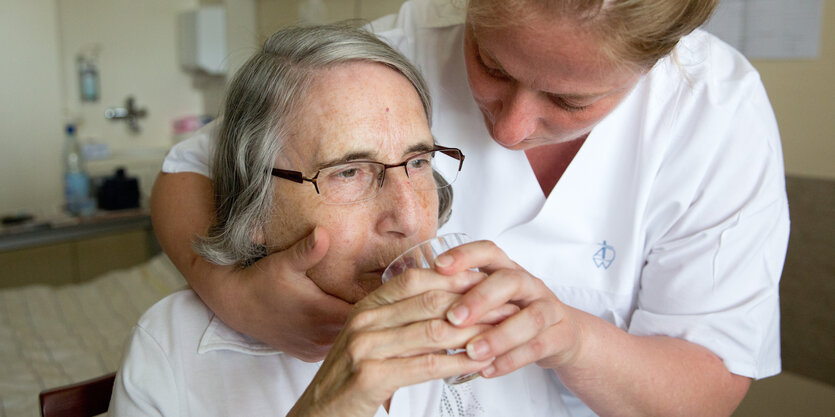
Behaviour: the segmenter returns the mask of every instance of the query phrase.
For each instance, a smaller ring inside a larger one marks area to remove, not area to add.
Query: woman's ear
[[[265,233],[263,227],[259,226],[254,226],[250,232],[250,239],[253,244],[262,246],[266,246],[266,238]]]

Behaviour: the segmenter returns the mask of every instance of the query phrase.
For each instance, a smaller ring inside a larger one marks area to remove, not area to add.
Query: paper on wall
[[[823,0],[722,0],[709,22],[705,25],[705,29],[732,45],[750,59],[813,59],[819,56],[822,17],[823,13]]]

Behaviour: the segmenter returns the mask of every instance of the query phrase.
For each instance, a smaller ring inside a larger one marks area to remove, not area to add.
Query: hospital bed
[[[39,417],[38,395],[42,390],[73,383],[102,375],[117,370],[125,343],[131,329],[143,312],[157,301],[173,291],[186,287],[185,281],[165,255],[160,254],[132,268],[107,273],[92,280],[77,284],[58,286],[34,285],[0,290],[0,417]]]

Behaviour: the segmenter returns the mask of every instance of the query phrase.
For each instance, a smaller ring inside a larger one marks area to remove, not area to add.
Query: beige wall
[[[186,74],[179,70],[176,52],[176,14],[197,4],[196,0],[50,0],[42,1],[0,0],[0,48],[3,52],[0,98],[0,207],[0,213],[25,211],[48,216],[59,212],[63,201],[61,155],[63,144],[63,126],[69,118],[80,120],[79,135],[83,140],[91,138],[108,144],[115,153],[147,154],[149,150],[158,149],[157,154],[171,144],[171,121],[177,117],[199,113],[202,105],[200,94]],[[79,85],[75,59],[78,52],[92,43],[102,46],[98,64],[100,79],[100,100],[95,103],[82,103],[79,97]],[[122,107],[128,95],[134,95],[138,105],[148,109],[148,117],[140,121],[141,134],[130,133],[125,122],[105,121],[103,114],[106,107]]]
[[[79,132],[82,137],[93,137],[107,143],[114,149],[127,149],[169,146],[171,141],[171,123],[174,119],[199,112],[202,105],[200,91],[195,88],[189,75],[178,68],[176,14],[197,7],[197,0],[147,0],[140,2],[128,0],[57,0],[62,54],[62,67],[67,93],[64,103],[69,115],[82,118]],[[82,103],[79,98],[79,86],[75,63],[76,54],[91,43],[100,45],[99,69],[101,89],[100,100],[95,103]],[[138,122],[142,130],[136,134],[129,130],[126,123],[107,120],[103,117],[104,109],[112,107],[124,107],[126,97],[133,95],[139,108],[147,108],[148,116]]]
[[[0,0],[0,50],[4,56],[0,60],[0,156],[0,213],[7,213],[57,201],[61,195],[58,165],[62,141],[61,120],[62,87],[59,70],[59,52],[56,9],[54,3],[49,1]]]
[[[820,55],[818,59],[803,61],[754,61],[753,63],[760,72],[775,111],[781,131],[787,174],[792,175],[828,179],[835,179],[835,1],[824,1]]]
[[[370,21],[385,15],[397,12],[404,0],[323,0],[327,10],[324,21],[319,23],[333,22],[346,19],[362,19]],[[257,25],[259,43],[281,27],[300,23],[298,11],[300,6],[306,0],[256,0],[258,11]]]
[[[825,2],[820,57],[814,60],[796,61],[753,61],[754,66],[760,71],[778,120],[782,136],[786,169],[788,175],[835,179],[835,2]],[[327,20],[332,21],[349,18],[373,19],[398,10],[401,0],[371,0],[349,1],[325,0],[328,10]],[[297,23],[297,9],[302,0],[258,0],[258,23],[259,41],[263,41],[267,36],[282,26]]]
[[[0,49],[4,55],[0,62],[0,189],[0,214],[24,211],[40,215],[57,214],[63,201],[61,155],[63,143],[63,126],[69,118],[80,120],[79,135],[83,141],[92,139],[109,145],[115,157],[109,161],[90,162],[89,166],[94,176],[112,172],[113,164],[126,164],[130,173],[139,176],[142,190],[147,193],[166,149],[172,144],[172,121],[183,116],[199,114],[216,114],[225,84],[223,79],[195,76],[180,69],[177,48],[177,14],[202,4],[218,3],[227,5],[228,67],[233,71],[241,65],[257,47],[254,0],[44,0],[38,1],[0,0]],[[75,59],[78,52],[93,44],[99,45],[100,100],[94,103],[82,103],[79,97],[79,84]],[[140,121],[141,133],[131,133],[124,122],[115,122],[104,119],[104,110],[109,107],[123,107],[128,95],[133,95],[139,107],[148,109],[148,116]]]

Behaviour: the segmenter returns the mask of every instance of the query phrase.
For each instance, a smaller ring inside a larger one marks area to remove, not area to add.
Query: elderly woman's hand
[[[447,277],[430,270],[412,269],[392,279],[356,304],[345,326],[316,376],[289,415],[296,416],[371,416],[401,387],[459,374],[475,372],[489,366],[492,357],[476,361],[464,354],[446,355],[443,349],[460,348],[468,340],[491,327],[488,323],[459,328],[451,325],[444,318],[445,312],[459,296],[485,278],[484,274],[467,270]],[[504,307],[491,312],[494,322],[517,310]]]
[[[461,297],[447,312],[448,320],[458,326],[465,327],[480,320],[484,314],[506,303],[516,304],[521,310],[493,328],[467,342],[467,353],[473,359],[496,358],[491,366],[482,371],[482,375],[488,377],[501,376],[534,362],[545,368],[556,368],[570,362],[576,355],[582,345],[580,323],[575,316],[576,311],[561,302],[551,290],[539,279],[511,260],[503,251],[490,241],[479,241],[455,248],[436,260],[436,270],[443,274],[452,274],[468,268],[477,268],[488,274],[487,278]]]

